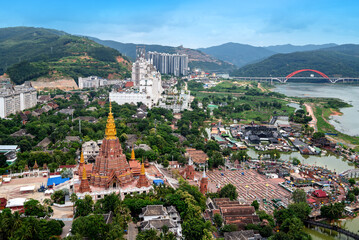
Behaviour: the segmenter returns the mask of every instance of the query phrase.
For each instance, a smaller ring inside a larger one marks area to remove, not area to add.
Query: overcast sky
[[[84,0],[13,0],[11,1],[2,1],[0,9],[0,27],[23,26],[31,26],[57,29],[73,34],[92,36],[102,39],[143,44],[157,44],[175,46],[183,45],[190,48],[207,47],[232,42],[261,46],[284,44],[290,43],[296,45],[332,43],[358,43],[359,37],[359,1],[353,0],[274,0],[223,0],[219,1],[209,0],[153,0],[141,1],[106,0],[100,1]]]

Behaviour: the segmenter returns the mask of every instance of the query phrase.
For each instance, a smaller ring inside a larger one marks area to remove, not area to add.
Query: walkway
[[[131,222],[130,222],[128,226],[128,229],[127,240],[136,240],[136,237],[138,233],[138,230],[135,223]]]
[[[316,226],[325,228],[331,230],[333,230],[339,233],[339,234],[343,234],[356,240],[359,240],[359,235],[355,233],[349,231],[341,228],[340,227],[327,224],[319,222],[313,221],[306,221],[307,224]]]

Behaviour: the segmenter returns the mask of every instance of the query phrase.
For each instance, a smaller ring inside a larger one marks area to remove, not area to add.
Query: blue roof
[[[154,179],[153,182],[153,184],[157,185],[164,184],[164,181],[161,179]]]
[[[47,186],[52,186],[55,182],[55,186],[67,181],[71,179],[69,178],[61,178],[61,176],[57,177],[51,178],[49,178],[47,182]]]

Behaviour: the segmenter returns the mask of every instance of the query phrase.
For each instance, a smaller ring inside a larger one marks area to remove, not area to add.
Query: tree
[[[325,134],[322,132],[315,132],[313,135],[313,139],[319,139],[325,137]]]
[[[252,206],[256,209],[254,210],[258,210],[259,208],[259,204],[257,200],[254,200],[251,205]]]
[[[3,168],[8,166],[6,162],[7,160],[6,156],[2,154],[0,156],[0,168]]]
[[[41,205],[39,201],[34,199],[30,199],[24,203],[25,215],[28,216],[45,217],[47,214],[47,212],[45,208]]]
[[[59,191],[55,191],[51,196],[51,198],[55,203],[64,204],[65,200],[65,192],[62,190],[57,190]]]
[[[331,204],[324,206],[322,206],[320,210],[322,216],[327,218],[330,220],[334,220],[339,219],[342,215],[345,206],[344,203],[340,203],[336,202],[338,203]]]
[[[218,213],[217,213],[215,214],[214,215],[213,220],[216,226],[219,228],[222,226],[223,222],[222,216]]]
[[[75,203],[76,210],[75,211],[75,218],[79,216],[86,216],[93,212],[93,201],[91,196],[86,194],[85,199],[78,199]]]
[[[307,220],[311,211],[311,209],[309,205],[305,202],[298,202],[300,203],[290,204],[288,207],[288,209],[294,213],[294,215],[302,221]]]
[[[296,166],[300,164],[300,160],[299,159],[295,157],[296,158],[293,158],[292,164]]]
[[[65,169],[62,169],[61,173],[61,177],[64,178],[73,178],[73,173],[71,169],[63,168]]]
[[[229,184],[225,185],[220,191],[220,194],[219,194],[221,198],[231,198],[229,199],[233,200],[237,199],[238,195],[237,190],[236,192],[236,188],[235,186],[231,184]]]
[[[306,204],[307,200],[307,196],[304,190],[300,189],[295,189],[293,193],[292,194],[292,200],[296,203],[305,202]]]
[[[98,215],[94,214],[96,215],[91,215],[84,217],[80,217],[75,220],[72,225],[72,231],[70,231],[74,234],[78,234],[82,237],[85,237],[91,239],[105,239],[106,235],[109,230],[109,226],[105,223],[104,218],[102,215]]]
[[[354,178],[350,178],[348,181],[351,186],[355,185],[356,182]]]
[[[161,240],[159,236],[158,237],[157,232],[155,229],[152,229],[148,230],[142,231],[136,236],[136,240],[146,240],[150,239],[157,240]]]

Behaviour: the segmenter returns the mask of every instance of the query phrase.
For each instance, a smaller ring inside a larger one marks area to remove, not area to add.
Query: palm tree
[[[73,216],[74,214],[74,210],[75,202],[76,202],[78,198],[76,194],[77,193],[72,193],[70,197],[70,201],[73,203]]]

